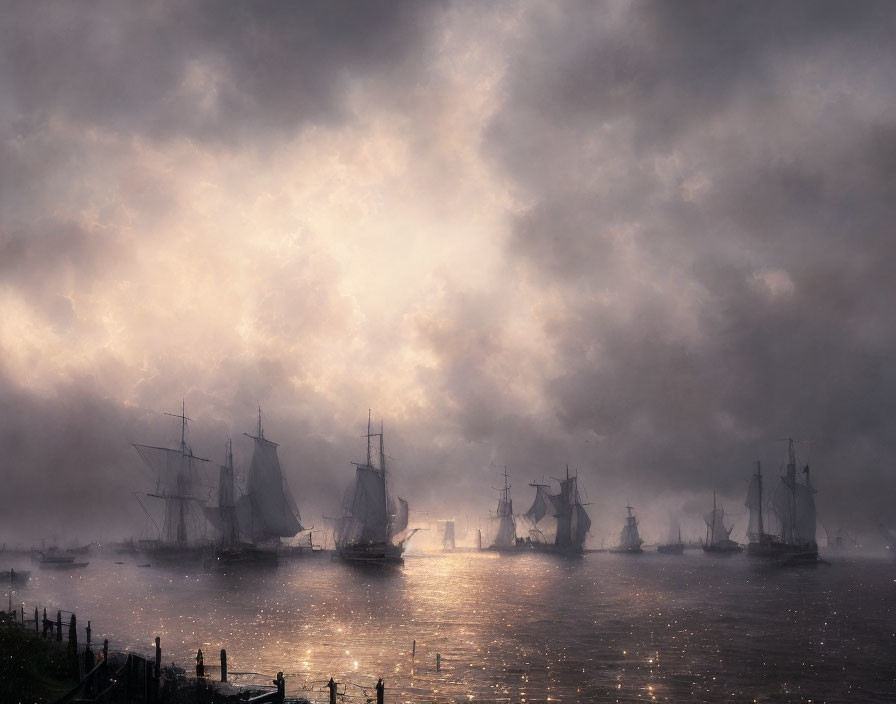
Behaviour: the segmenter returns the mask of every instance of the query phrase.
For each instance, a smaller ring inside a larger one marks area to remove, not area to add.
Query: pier
[[[155,637],[154,653],[110,650],[107,638],[100,645],[93,641],[93,629],[89,620],[81,629],[76,613],[37,605],[32,610],[21,607],[0,612],[0,660],[8,664],[12,673],[4,673],[0,665],[0,701],[38,698],[62,704],[84,704],[91,702],[110,704],[220,704],[238,701],[253,704],[328,704],[360,702],[385,703],[385,684],[382,678],[368,685],[336,681],[332,678],[316,681],[303,680],[296,688],[302,696],[286,696],[287,680],[282,670],[274,675],[232,669],[226,649],[220,649],[218,664],[207,664],[201,649],[196,650],[195,668],[188,670],[175,664],[163,665],[161,637]]]

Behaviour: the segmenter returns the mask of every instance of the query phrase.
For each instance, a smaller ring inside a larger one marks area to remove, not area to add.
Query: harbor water
[[[407,556],[403,566],[363,569],[331,560],[327,553],[285,561],[274,567],[209,572],[198,568],[140,567],[141,558],[90,556],[87,568],[70,571],[32,569],[32,580],[12,595],[30,613],[36,604],[76,611],[80,627],[90,618],[95,644],[108,637],[111,648],[152,652],[154,636],[161,636],[164,661],[191,667],[199,647],[213,664],[221,648],[227,648],[230,670],[286,674],[287,694],[323,700],[317,689],[329,676],[346,685],[346,702],[365,701],[379,676],[386,682],[386,702],[664,702],[896,702],[896,563],[881,559],[831,557],[831,564],[808,568],[773,569],[757,565],[744,556],[714,557],[687,550],[683,556],[592,554],[571,561],[544,554],[500,556],[488,552]]]

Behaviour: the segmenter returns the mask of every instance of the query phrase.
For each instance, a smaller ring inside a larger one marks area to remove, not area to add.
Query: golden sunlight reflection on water
[[[571,561],[538,554],[507,556],[466,553],[408,556],[403,566],[361,569],[319,555],[285,562],[274,568],[244,567],[229,573],[207,573],[197,569],[155,570],[91,555],[90,565],[76,574],[34,572],[32,582],[18,594],[30,610],[36,604],[75,610],[82,624],[91,619],[95,641],[108,636],[112,648],[149,651],[156,634],[162,638],[163,660],[191,666],[197,649],[202,647],[207,665],[216,661],[219,648],[227,648],[230,671],[285,672],[289,694],[302,694],[303,687],[322,685],[330,676],[348,685],[346,702],[363,701],[381,675],[387,684],[387,701],[430,702],[469,701],[782,701],[862,696],[863,701],[885,701],[891,689],[896,600],[891,587],[894,565],[867,560],[859,571],[845,564],[811,570],[772,572],[759,570],[745,558],[722,561],[690,552],[681,557],[593,554]],[[850,597],[856,588],[868,598],[860,600]]]

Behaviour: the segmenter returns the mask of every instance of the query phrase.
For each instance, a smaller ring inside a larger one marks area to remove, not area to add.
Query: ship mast
[[[758,510],[758,525],[760,541],[764,533],[762,510],[763,493],[762,492],[762,485],[761,462],[757,459],[758,498],[759,503]]]

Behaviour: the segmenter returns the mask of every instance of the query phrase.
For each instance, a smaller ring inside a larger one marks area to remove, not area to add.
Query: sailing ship
[[[232,443],[228,442],[225,465],[219,465],[218,506],[206,508],[206,516],[219,533],[214,550],[214,564],[230,564],[244,562],[265,562],[276,563],[282,538],[291,538],[303,530],[298,509],[280,466],[276,444],[264,437],[260,408],[256,435],[245,434],[254,440],[255,445],[248,475],[246,493],[235,501]]]
[[[505,466],[504,477],[504,488],[500,489],[501,495],[499,499],[495,518],[497,526],[493,540],[488,549],[494,551],[504,552],[516,550],[519,543],[516,536],[516,528],[510,494],[509,476]]]
[[[341,516],[337,522],[335,539],[337,557],[351,562],[372,564],[401,563],[405,544],[415,531],[408,531],[408,502],[398,496],[397,504],[390,494],[384,447],[382,424],[379,433],[370,433],[370,415],[368,419],[367,454],[365,463],[351,463],[356,467],[355,481],[344,496]],[[372,438],[378,438],[377,462],[374,464]]]
[[[659,545],[657,548],[658,552],[662,554],[675,554],[679,555],[683,554],[684,548],[684,544],[681,538],[681,534],[680,525],[677,528],[677,542],[675,541],[672,530],[670,533],[670,538],[668,543]]]
[[[443,552],[453,552],[456,550],[455,537],[455,523],[452,519],[445,522],[445,528],[442,539]]]
[[[200,473],[206,472],[210,464],[208,460],[195,456],[186,441],[187,423],[192,420],[185,416],[185,406],[180,415],[166,414],[181,420],[181,440],[179,448],[156,447],[137,444],[133,445],[145,463],[156,475],[156,487],[154,492],[146,495],[164,502],[164,520],[160,531],[150,512],[144,509],[158,531],[158,539],[139,540],[138,549],[160,562],[199,561],[209,546],[209,541],[205,539],[206,520],[200,507],[206,500],[197,495],[200,484]]]
[[[770,558],[783,563],[816,563],[818,559],[818,549],[816,541],[816,514],[814,498],[815,490],[811,482],[809,465],[805,466],[801,472],[803,479],[798,478],[794,441],[788,438],[788,461],[784,474],[770,486],[764,483],[760,461],[749,486],[745,504],[750,510],[747,553],[751,557]]]
[[[529,484],[536,489],[536,495],[531,507],[524,515],[535,526],[531,529],[528,542],[534,550],[580,556],[583,552],[585,539],[591,526],[591,521],[582,503],[578,488],[577,476],[570,477],[567,465],[566,478],[559,480],[559,491],[555,494],[547,484]]]
[[[626,506],[628,513],[626,520],[620,535],[620,542],[615,548],[611,548],[609,552],[632,554],[638,554],[642,553],[641,546],[643,542],[638,533],[638,522],[633,513],[633,507]]]
[[[717,505],[715,491],[713,497],[713,511],[704,517],[707,528],[706,539],[702,546],[705,553],[726,554],[740,553],[743,548],[729,537],[734,525],[726,528],[724,508]]]

